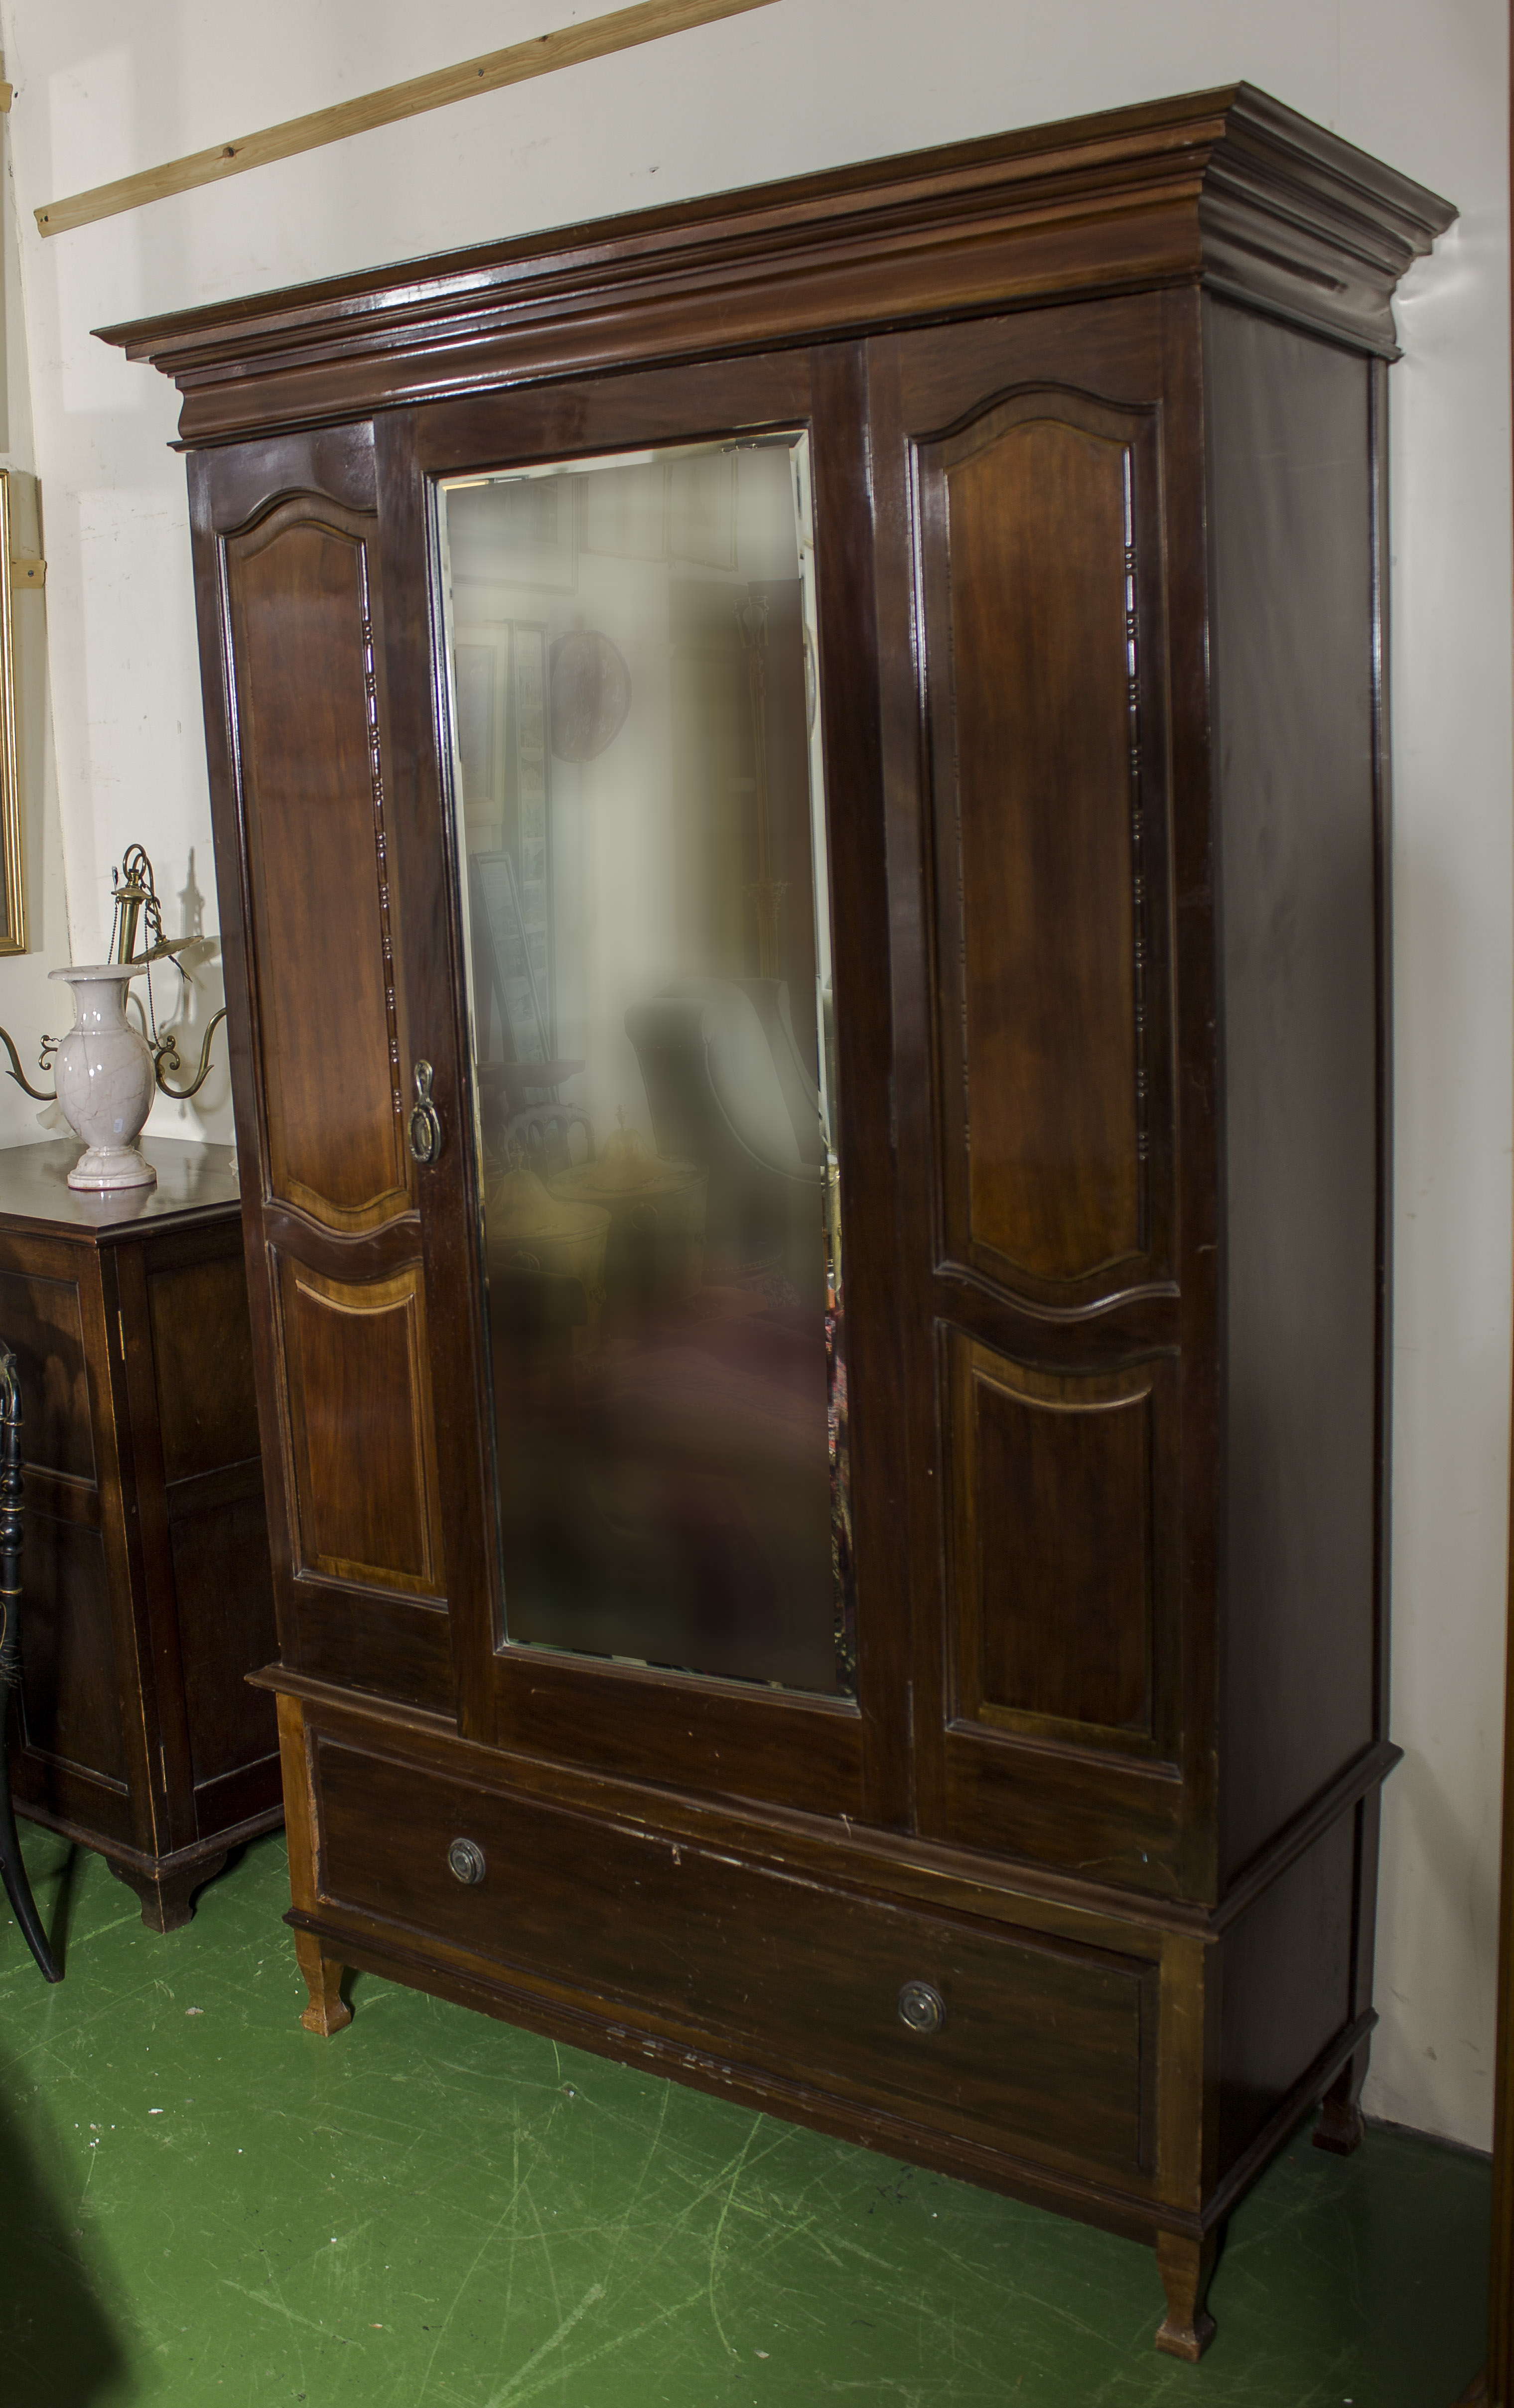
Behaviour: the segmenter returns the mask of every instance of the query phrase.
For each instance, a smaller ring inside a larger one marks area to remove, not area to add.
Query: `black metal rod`
[[[10,1791],[8,1760],[10,1700],[21,1681],[20,1622],[23,1528],[22,1506],[23,1482],[21,1466],[22,1409],[18,1364],[13,1352],[0,1350],[0,1872],[12,1911],[41,1972],[50,1983],[62,1979],[38,1915],[22,1855]]]

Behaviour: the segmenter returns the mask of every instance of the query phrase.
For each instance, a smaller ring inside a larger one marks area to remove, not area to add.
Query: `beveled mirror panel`
[[[469,971],[506,1645],[527,1644],[834,1695],[853,1688],[838,1206],[828,1040],[831,992],[806,438],[797,434],[446,481],[439,495],[448,634],[454,821]]]

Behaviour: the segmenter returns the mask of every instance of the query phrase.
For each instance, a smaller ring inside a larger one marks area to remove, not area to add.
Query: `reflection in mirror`
[[[787,436],[449,482],[441,490],[441,548],[449,612],[454,795],[469,961],[506,1641],[833,1694],[856,1688],[829,970],[807,439]]]

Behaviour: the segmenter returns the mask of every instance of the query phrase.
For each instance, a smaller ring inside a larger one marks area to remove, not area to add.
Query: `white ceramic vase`
[[[57,1099],[67,1122],[87,1148],[67,1176],[69,1187],[96,1193],[155,1183],[156,1174],[136,1144],[152,1103],[155,1090],[154,1066],[146,1037],[127,1021],[124,1008],[127,983],[142,965],[110,964],[52,970],[50,978],[65,982],[75,995],[76,1025],[58,1044],[54,1070]]]

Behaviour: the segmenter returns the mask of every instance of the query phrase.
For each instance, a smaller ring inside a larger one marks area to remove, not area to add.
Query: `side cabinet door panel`
[[[884,516],[910,550],[911,624],[888,620],[896,555],[879,563],[883,653],[910,646],[915,726],[898,704],[890,745],[896,824],[910,829],[922,891],[919,950],[895,959],[916,1394],[935,1399],[918,1424],[916,1595],[944,1596],[944,1613],[917,1613],[916,1722],[921,1824],[943,1834],[1162,1891],[1183,1885],[1186,1828],[1180,1358],[1172,881],[1170,541],[1163,516],[1163,446],[1173,438],[1161,302],[1103,305],[1080,312],[1086,341],[1031,318],[880,343],[873,443],[896,498]]]
[[[284,1657],[290,1668],[335,1678],[361,1659],[367,1683],[422,1704],[453,1705],[420,1209],[406,1133],[405,982],[391,812],[371,429],[198,456],[192,464],[203,647],[214,628],[222,724],[208,716],[251,1288]]]

